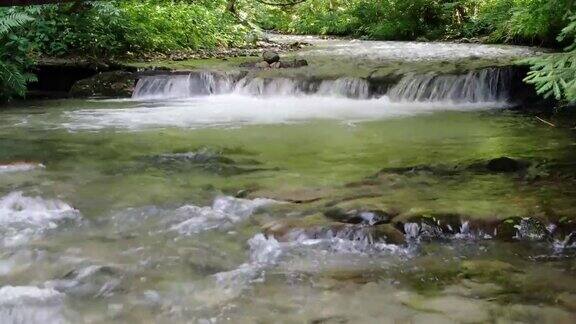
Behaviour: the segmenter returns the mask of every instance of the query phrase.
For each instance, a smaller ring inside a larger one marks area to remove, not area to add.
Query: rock
[[[386,243],[391,244],[402,245],[406,243],[406,239],[404,233],[399,230],[390,224],[382,224],[374,227],[374,233],[373,235],[374,239],[383,239]]]
[[[517,217],[512,217],[504,220],[497,225],[494,233],[496,238],[501,240],[508,241],[512,241],[516,238],[518,230],[519,225],[523,218]]]
[[[278,53],[271,51],[264,51],[262,54],[262,56],[263,60],[269,64],[275,63],[280,61],[280,57]]]
[[[465,278],[476,278],[488,280],[490,281],[495,280],[503,280],[508,281],[510,274],[520,272],[520,271],[510,264],[502,261],[496,260],[469,260],[461,262],[462,273]]]
[[[121,71],[112,71],[110,72],[102,72],[90,78],[77,81],[72,87],[69,94],[74,97],[131,97],[137,79],[135,74],[131,72]]]
[[[517,235],[518,239],[532,241],[541,241],[551,239],[551,234],[546,227],[543,222],[535,218],[525,217],[520,222],[517,228]]]
[[[282,66],[281,62],[275,62],[271,64],[270,63],[270,68],[278,69],[283,67]]]
[[[557,303],[565,307],[571,311],[575,311],[576,313],[576,294],[572,293],[568,293],[567,292],[560,294],[557,298]]]
[[[333,190],[329,188],[319,188],[297,187],[288,187],[284,188],[280,186],[276,186],[275,188],[261,189],[250,193],[249,197],[254,198],[267,198],[282,201],[300,204],[307,203],[311,203],[325,198],[333,194]]]
[[[306,60],[302,59],[294,59],[296,60],[288,61],[284,61],[280,62],[282,68],[297,68],[305,66],[309,65],[308,64],[308,62]]]
[[[337,222],[352,224],[356,224],[375,225],[380,224],[389,223],[392,217],[392,215],[380,210],[352,210],[346,211],[341,208],[336,207],[328,209],[323,214],[328,218]]]
[[[496,159],[489,160],[486,166],[487,170],[494,172],[500,172],[504,173],[515,172],[523,170],[527,168],[528,164],[524,161],[514,159],[503,156],[505,157],[494,158]]]
[[[255,64],[256,69],[257,68],[270,68],[270,64],[269,63],[265,61],[262,61]]]

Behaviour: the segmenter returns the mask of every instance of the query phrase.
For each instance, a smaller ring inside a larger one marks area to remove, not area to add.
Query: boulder
[[[270,67],[275,69],[282,68],[282,66],[281,62],[275,62],[271,64],[270,63]]]
[[[265,61],[262,61],[255,64],[256,69],[257,68],[270,68],[270,64],[269,63]]]
[[[269,64],[275,63],[280,61],[280,57],[278,53],[271,51],[264,51],[262,54],[262,56],[263,60]]]
[[[113,97],[117,98],[126,97],[131,97],[137,79],[135,73],[124,71],[112,71],[108,72],[103,72],[89,78],[77,81],[72,87],[69,94],[74,97]]]
[[[529,166],[525,161],[517,160],[505,156],[497,158],[488,161],[486,165],[487,170],[494,172],[507,173],[520,171],[525,169]]]

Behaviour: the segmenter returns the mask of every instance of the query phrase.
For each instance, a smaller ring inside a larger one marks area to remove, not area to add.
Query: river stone
[[[382,239],[389,244],[404,245],[406,242],[405,234],[390,224],[382,224],[374,227],[374,239]]]
[[[270,68],[279,69],[277,68],[282,68],[282,66],[281,62],[275,62],[270,64]]]
[[[462,274],[463,274],[465,278],[475,278],[487,280],[491,281],[494,280],[505,280],[509,279],[510,274],[520,272],[517,268],[510,264],[502,261],[496,260],[468,260],[461,263]]]
[[[294,59],[296,60],[288,61],[284,61],[280,62],[282,68],[297,68],[307,66],[308,64],[307,60],[303,59]]]
[[[513,241],[517,237],[518,229],[523,218],[517,217],[512,217],[504,220],[498,224],[495,230],[495,238],[505,241]]]
[[[561,305],[572,311],[576,312],[576,294],[566,292],[559,295],[556,300]]]
[[[255,64],[256,69],[257,68],[270,68],[270,64],[269,63],[265,61],[262,61]]]
[[[524,161],[518,160],[504,156],[487,161],[486,168],[490,171],[494,172],[507,173],[520,171],[525,169],[528,167],[528,163]]]
[[[271,51],[264,51],[262,54],[262,56],[263,60],[269,64],[275,63],[280,61],[280,57],[278,53]]]
[[[374,225],[380,224],[389,223],[392,217],[392,215],[380,210],[357,210],[355,209],[347,211],[341,208],[336,207],[326,210],[324,213],[325,216],[337,222],[353,224],[357,224]]]
[[[112,97],[116,98],[131,97],[137,79],[135,73],[124,71],[112,71],[108,72],[102,72],[90,78],[77,81],[72,87],[69,94],[74,97]]]

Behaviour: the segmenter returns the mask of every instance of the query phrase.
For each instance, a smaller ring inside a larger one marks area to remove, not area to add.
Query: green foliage
[[[564,25],[563,16],[573,0],[383,0],[309,0],[301,4],[286,8],[257,5],[252,11],[263,28],[292,33],[345,35],[362,36],[375,39],[402,40],[412,40],[422,37],[429,39],[445,39],[465,37],[485,37],[494,42],[501,42],[554,45],[556,36]]]
[[[51,56],[62,56],[78,54],[98,57],[120,55],[128,53],[165,53],[175,51],[184,51],[243,45],[248,28],[238,23],[232,15],[225,11],[225,0],[206,1],[173,1],[145,0],[139,1],[129,0],[127,1],[104,1],[86,2],[80,7],[70,4],[36,6],[17,9],[33,17],[35,21],[26,28],[21,30],[18,34],[32,42],[40,54]]]
[[[571,5],[572,0],[484,0],[478,2],[478,12],[476,20],[478,24],[485,26],[489,33],[491,40],[495,42],[501,42],[554,45],[555,38],[565,24],[564,19],[567,8]]]
[[[565,42],[570,42],[570,45],[566,47],[566,53],[552,54],[523,61],[532,65],[531,70],[525,80],[527,82],[535,85],[537,92],[547,98],[550,97],[568,102],[576,102],[576,15],[572,15],[569,19],[569,24],[564,28],[558,37],[558,41]]]
[[[23,96],[26,91],[26,83],[36,80],[33,75],[24,72],[31,62],[29,55],[29,43],[14,35],[13,31],[21,27],[33,19],[24,13],[20,13],[7,11],[0,11],[0,102],[16,96]]]

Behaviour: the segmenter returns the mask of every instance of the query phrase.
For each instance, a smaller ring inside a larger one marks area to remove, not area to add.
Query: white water
[[[58,292],[52,289],[44,289],[33,286],[5,286],[0,289],[0,322],[7,324],[13,324],[26,323],[37,324],[67,323],[63,314],[63,304],[65,295]]]
[[[76,220],[80,218],[80,212],[69,205],[59,200],[51,200],[38,197],[32,197],[24,196],[22,192],[14,192],[0,198],[0,233],[2,237],[0,240],[0,244],[6,246],[11,246],[24,244],[32,239],[40,237],[48,231],[56,229],[64,222],[68,220]]]
[[[28,171],[45,168],[46,167],[42,164],[38,163],[16,162],[17,163],[5,164],[0,164],[0,174],[5,173],[21,172]]]
[[[493,69],[485,69],[478,71],[472,71],[464,75],[437,75],[433,74],[419,75],[410,75],[406,76],[395,86],[387,93],[392,101],[403,102],[450,102],[454,103],[505,102],[509,101],[509,93],[512,75],[511,70],[499,69],[495,68]]]
[[[252,200],[229,197],[217,197],[214,201],[212,206],[208,207],[200,207],[193,205],[186,205],[179,208],[175,211],[179,218],[185,218],[185,220],[171,227],[170,229],[184,235],[196,234],[202,231],[225,228],[246,219],[257,209],[274,203],[274,200],[259,198]]]
[[[132,108],[100,109],[85,109],[65,113],[69,121],[62,125],[72,131],[112,128],[134,130],[150,128],[175,127],[188,128],[223,127],[233,127],[245,125],[298,123],[313,120],[333,120],[347,122],[354,122],[402,117],[445,110],[465,111],[482,109],[506,107],[506,102],[461,103],[442,102],[430,103],[393,103],[387,97],[365,100],[355,100],[347,98],[310,96],[304,97],[257,97],[229,94],[159,102],[144,102]]]

